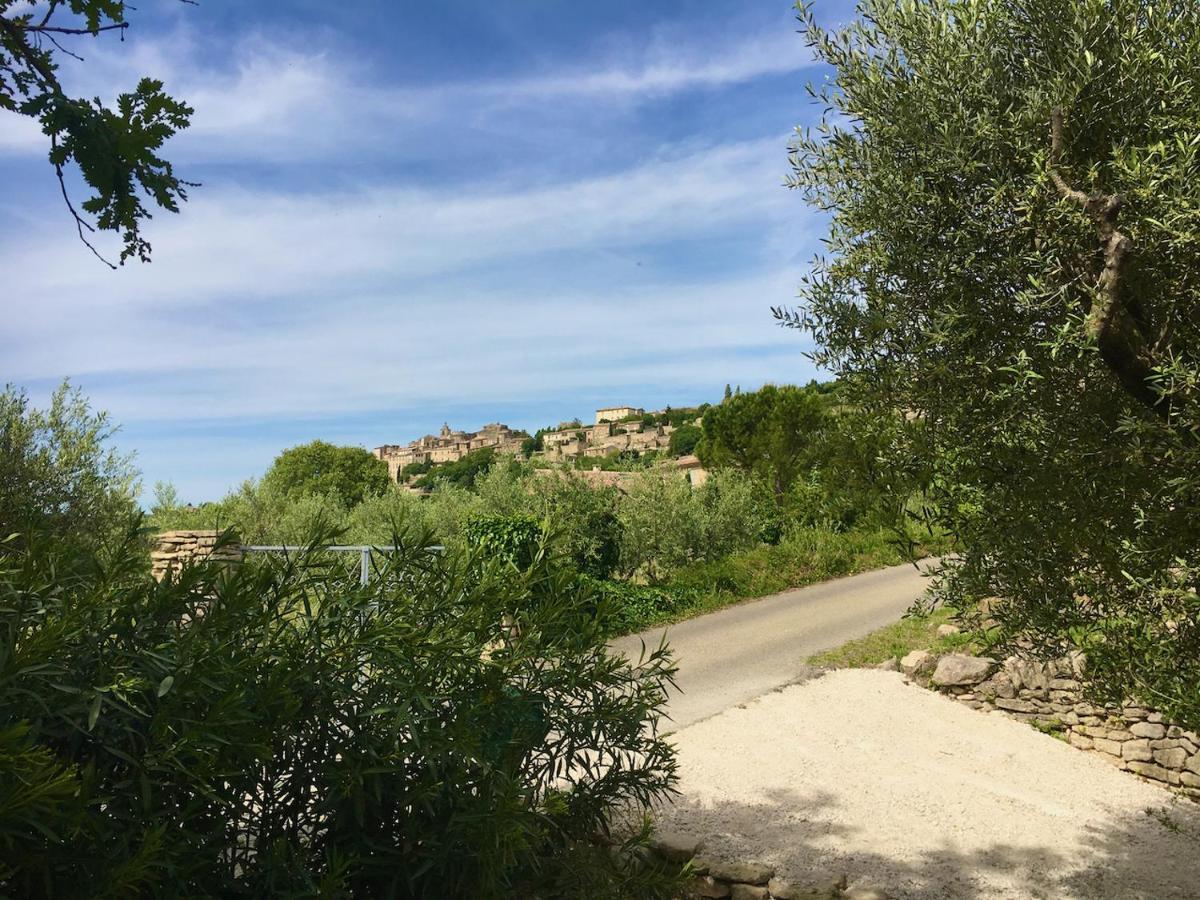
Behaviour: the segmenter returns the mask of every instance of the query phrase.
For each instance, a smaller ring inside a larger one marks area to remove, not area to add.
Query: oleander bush
[[[431,552],[434,537],[425,530],[399,531],[365,587],[335,559],[315,548],[286,558],[251,557],[239,566],[192,565],[158,583],[147,574],[143,537],[134,527],[103,554],[88,553],[40,532],[0,544],[0,894],[13,897],[341,896],[350,897],[669,896],[677,887],[669,873],[637,865],[637,852],[614,852],[605,835],[621,835],[631,851],[648,836],[639,814],[673,790],[675,761],[657,726],[674,667],[665,649],[653,650],[638,666],[608,653],[598,608],[606,602],[539,546],[521,570],[460,549]]]

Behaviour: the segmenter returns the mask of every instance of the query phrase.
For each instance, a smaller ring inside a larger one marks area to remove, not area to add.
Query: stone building
[[[416,463],[429,463],[435,465],[456,461],[476,450],[492,448],[501,453],[515,454],[520,452],[522,443],[528,436],[527,432],[514,430],[501,423],[489,423],[476,432],[466,432],[452,429],[445,424],[438,435],[426,435],[406,445],[384,445],[373,449],[373,455],[387,463],[389,475],[394,481],[398,481],[400,472],[405,466]]]
[[[595,420],[597,425],[607,422],[616,422],[624,418],[632,416],[640,416],[644,415],[644,409],[625,406],[620,406],[616,407],[604,408],[596,410],[596,418]]]

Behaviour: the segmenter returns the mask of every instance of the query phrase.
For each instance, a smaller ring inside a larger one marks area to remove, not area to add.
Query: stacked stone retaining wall
[[[1118,706],[1092,704],[1084,694],[1080,678],[1086,661],[1082,654],[1049,662],[1013,656],[1003,661],[952,653],[936,659],[926,651],[915,651],[901,660],[901,668],[911,677],[974,708],[999,710],[1059,737],[1078,749],[1095,753],[1117,767],[1175,789],[1195,799],[1200,799],[1200,736],[1145,705],[1131,703]]]
[[[703,842],[687,836],[673,833],[658,833],[652,840],[651,851],[669,864],[687,864],[691,875],[687,897],[738,900],[888,900],[889,895],[881,888],[861,882],[849,883],[848,875],[842,874],[800,882],[779,877],[773,867],[756,861],[729,861],[707,856]]]
[[[222,532],[213,530],[177,530],[165,532],[157,537],[155,547],[151,553],[152,573],[156,579],[161,580],[170,572],[177,571],[184,563],[208,560],[223,562],[231,564],[240,562],[244,556],[241,546],[235,542],[227,542],[218,546]]]

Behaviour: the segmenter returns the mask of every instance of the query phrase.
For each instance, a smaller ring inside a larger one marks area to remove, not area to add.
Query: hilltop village
[[[502,423],[489,423],[476,432],[457,431],[444,424],[438,435],[426,435],[405,445],[386,444],[373,449],[373,454],[387,464],[390,479],[403,485],[412,475],[427,472],[432,467],[461,460],[469,454],[487,449],[499,454],[518,455],[548,463],[580,465],[580,461],[591,458],[599,461],[608,457],[641,458],[648,454],[669,454],[672,434],[681,427],[700,426],[703,409],[646,411],[640,407],[616,406],[596,409],[594,423],[585,425],[578,419],[561,423],[553,428],[540,430],[533,436],[522,430],[515,430]],[[700,465],[691,454],[680,454],[680,468],[697,470]],[[597,475],[614,475],[619,473],[602,473],[597,465],[590,468]]]

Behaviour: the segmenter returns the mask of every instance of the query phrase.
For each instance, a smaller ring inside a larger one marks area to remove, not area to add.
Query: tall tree
[[[332,497],[348,509],[368,497],[382,495],[389,483],[387,464],[362,448],[338,446],[319,440],[284,450],[275,460],[263,479],[264,486],[293,499],[316,494]]]
[[[67,95],[57,73],[62,54],[83,61],[69,46],[79,36],[118,33],[123,37],[129,25],[123,0],[52,0],[36,5],[24,0],[0,0],[0,109],[36,120],[49,141],[49,159],[81,240],[99,258],[112,267],[91,242],[88,235],[98,230],[117,232],[121,242],[120,263],[133,256],[148,263],[152,247],[142,232],[143,221],[152,217],[143,202],[143,194],[162,208],[176,213],[192,184],[177,177],[170,162],[158,155],[164,141],[188,125],[193,109],[163,92],[163,82],[143,77],[132,92],[119,94],[114,105]],[[69,195],[65,170],[73,163],[93,193],[77,207]]]
[[[1111,698],[1129,692],[1200,726],[1200,404],[1200,7],[1192,0],[862,0],[857,20],[839,31],[823,31],[802,6],[808,41],[835,75],[813,93],[828,112],[819,130],[800,134],[793,148],[794,186],[832,216],[829,250],[803,285],[799,311],[776,311],[786,324],[812,329],[819,363],[845,377],[855,402],[906,412],[914,422],[895,443],[897,461],[923,468],[945,524],[962,538],[961,557],[949,566],[941,596],[964,610],[990,595],[1001,645],[1029,637],[1046,653],[1085,646],[1093,687]]]
[[[805,469],[814,443],[827,423],[827,406],[815,392],[792,386],[766,385],[756,392],[736,393],[717,406],[710,407],[704,414],[702,438],[694,449],[706,467],[730,466],[757,474],[772,486],[777,498],[781,500],[799,473]]]

